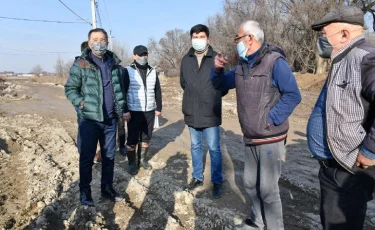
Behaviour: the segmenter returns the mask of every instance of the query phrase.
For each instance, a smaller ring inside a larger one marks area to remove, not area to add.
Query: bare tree
[[[373,24],[372,24],[374,32],[375,30],[375,1],[373,0],[348,0],[348,1],[351,5],[355,5],[362,9],[363,12],[366,13],[370,13],[372,16],[373,20]]]
[[[235,46],[233,39],[237,33],[237,29],[240,24],[247,20],[254,20],[260,23],[264,31],[266,42],[279,46],[285,51],[289,63],[294,71],[311,72],[321,73],[326,71],[328,63],[326,60],[321,59],[317,52],[316,46],[318,35],[312,31],[311,24],[318,19],[334,8],[344,5],[348,5],[353,4],[353,0],[224,0],[224,11],[208,19],[208,24],[212,33],[210,40],[216,50],[226,53],[229,58],[229,62],[231,66],[235,65],[237,60]],[[367,3],[367,9],[372,5]],[[374,2],[366,0],[362,0],[367,2]]]
[[[65,65],[63,60],[62,60],[60,56],[59,56],[54,67],[55,71],[57,77],[63,77],[65,76],[64,71],[64,65]]]
[[[372,44],[375,45],[375,32],[366,32],[365,35],[366,40]]]
[[[210,43],[216,51],[222,52],[229,60],[229,68],[233,67],[237,64],[238,60],[234,39],[237,33],[237,29],[241,23],[247,20],[254,20],[259,22],[264,31],[266,42],[275,45],[280,46],[286,53],[288,62],[294,71],[321,73],[325,73],[328,68],[329,61],[321,58],[318,53],[317,48],[318,33],[314,32],[311,28],[312,23],[333,9],[346,5],[355,5],[361,8],[364,13],[370,13],[374,19],[373,26],[375,31],[375,0],[223,0],[223,11],[207,19],[207,24],[210,29]],[[176,29],[167,32],[165,37],[157,41],[150,39],[149,43],[149,47],[152,52],[157,58],[156,62],[160,65],[160,68],[166,71],[169,76],[176,74],[179,69],[179,62],[190,45],[190,40],[189,35],[181,30]],[[178,49],[183,46],[185,49]]]
[[[74,62],[73,60],[71,60],[67,61],[65,64],[64,62],[63,71],[63,76],[65,77],[69,77],[70,68],[71,68]]]
[[[173,29],[175,30],[170,30],[166,32],[165,36],[158,41],[150,38],[148,46],[150,55],[153,56],[153,60],[160,68],[162,70],[165,72],[166,76],[178,76],[179,74],[181,62],[182,57],[186,54],[188,50],[191,46],[191,42],[189,33],[184,31],[180,29]]]
[[[36,76],[40,77],[41,73],[42,75],[43,70],[41,66],[42,65],[37,64],[39,65],[34,66],[31,71],[31,73],[35,74]]]
[[[112,49],[111,51],[115,53],[121,61],[121,64],[124,66],[130,65],[133,59],[132,54],[127,44],[126,43],[122,43],[115,41],[114,41],[112,45]]]

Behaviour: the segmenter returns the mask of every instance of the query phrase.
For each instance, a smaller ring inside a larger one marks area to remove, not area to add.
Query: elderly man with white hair
[[[312,29],[319,32],[318,47],[320,56],[331,60],[331,68],[326,81],[308,122],[307,133],[308,144],[313,157],[317,159],[321,165],[319,173],[321,196],[321,202],[320,213],[323,230],[343,230],[362,229],[366,215],[367,202],[373,198],[375,171],[375,125],[374,121],[375,115],[375,47],[367,42],[363,36],[364,14],[360,8],[347,6],[333,10],[312,25]]]
[[[215,66],[211,73],[211,78],[215,89],[226,90],[236,88],[238,113],[245,144],[244,160],[245,164],[244,175],[244,184],[252,202],[251,213],[242,226],[237,226],[236,229],[253,229],[284,230],[281,202],[278,183],[281,172],[281,162],[282,156],[285,152],[285,144],[289,127],[288,118],[302,99],[294,76],[285,58],[285,54],[281,48],[267,44],[264,40],[264,32],[256,21],[246,21],[239,28],[235,40],[239,57],[239,62],[235,69],[226,73],[223,70],[228,60],[220,53],[215,58]]]

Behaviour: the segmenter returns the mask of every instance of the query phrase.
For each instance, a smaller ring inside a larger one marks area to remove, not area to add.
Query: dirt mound
[[[27,95],[19,95],[19,92],[23,89],[25,89],[22,86],[7,82],[3,79],[0,78],[0,100],[17,100],[30,99],[31,97]]]
[[[312,74],[307,73],[305,74],[296,73],[295,75],[297,82],[298,85],[301,90],[311,91],[318,92],[321,90],[325,82],[327,75],[328,74],[322,74],[318,75]]]
[[[150,161],[154,166],[154,171],[142,171],[134,178],[127,173],[127,162],[117,159],[115,167],[115,184],[126,197],[125,201],[114,204],[100,197],[100,164],[95,166],[93,172],[92,193],[96,204],[95,208],[82,208],[79,203],[78,168],[78,155],[74,140],[66,130],[75,124],[62,123],[57,120],[43,118],[36,115],[18,115],[10,117],[0,117],[0,130],[1,150],[0,183],[7,186],[0,191],[0,228],[29,229],[195,229],[220,229],[231,228],[234,218],[240,221],[244,217],[234,210],[219,208],[217,203],[205,197],[198,197],[194,194],[184,191],[184,186],[187,180],[181,176],[187,174],[187,156],[181,153],[171,157],[167,161],[163,158],[155,157]],[[165,133],[159,130],[162,139],[171,139],[174,133],[169,131]],[[175,150],[176,146],[171,146],[167,152]],[[183,128],[183,122],[175,124]],[[160,148],[165,147],[154,144]]]

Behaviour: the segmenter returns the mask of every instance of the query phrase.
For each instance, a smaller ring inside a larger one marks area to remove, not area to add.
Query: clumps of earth
[[[27,95],[20,95],[19,93],[23,88],[23,86],[17,85],[6,81],[2,79],[0,79],[0,100],[23,100],[33,98]]]

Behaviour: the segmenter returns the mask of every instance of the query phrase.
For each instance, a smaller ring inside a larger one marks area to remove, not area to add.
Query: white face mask
[[[206,49],[207,45],[207,40],[205,39],[198,39],[194,38],[193,40],[192,38],[192,48],[193,46],[194,50],[199,51],[204,51]]]

